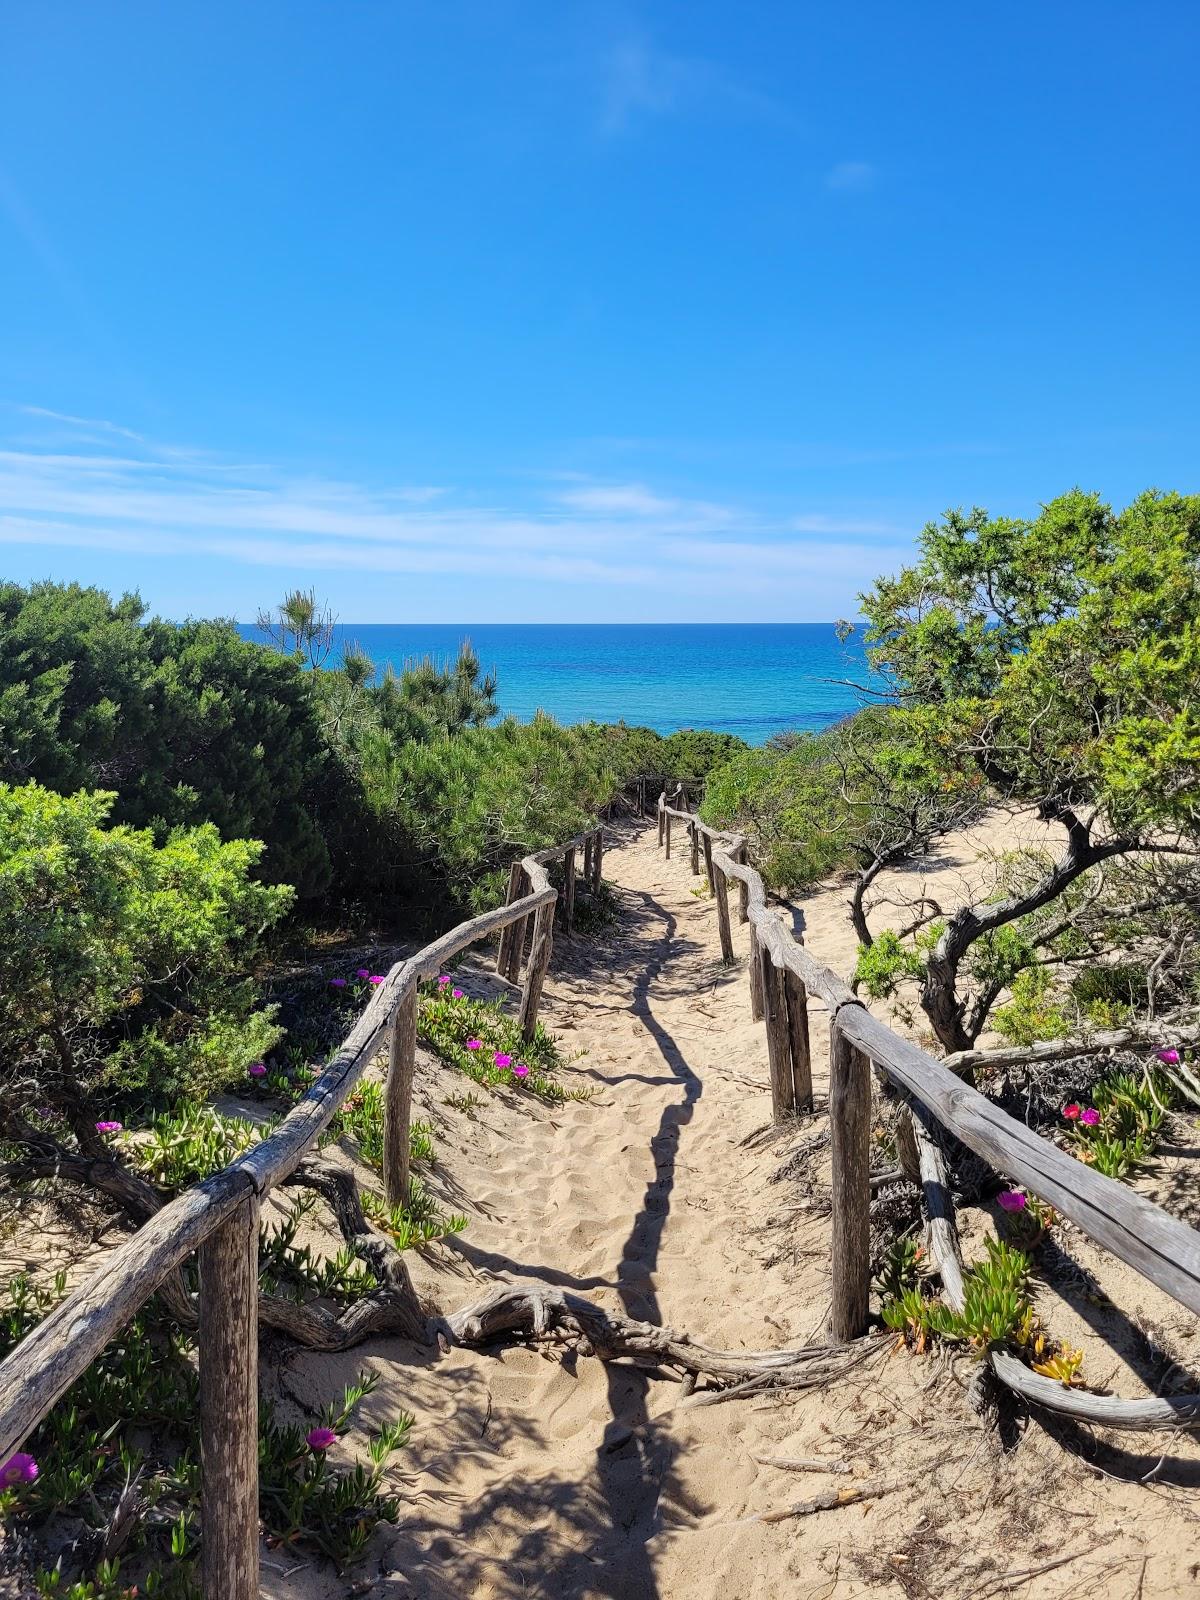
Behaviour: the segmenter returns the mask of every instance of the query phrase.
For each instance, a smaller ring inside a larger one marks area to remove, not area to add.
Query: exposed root
[[[484,1299],[447,1316],[433,1319],[429,1328],[443,1345],[481,1346],[501,1335],[513,1333],[568,1344],[582,1353],[607,1361],[652,1362],[731,1395],[735,1390],[804,1389],[830,1381],[885,1347],[878,1338],[865,1338],[840,1348],[818,1345],[767,1351],[727,1351],[699,1344],[683,1332],[615,1315],[581,1297],[552,1286],[526,1281],[497,1285]],[[688,1403],[695,1404],[714,1396],[697,1394]]]

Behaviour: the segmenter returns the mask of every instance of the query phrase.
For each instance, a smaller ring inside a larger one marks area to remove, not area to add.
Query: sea
[[[684,728],[724,731],[757,745],[787,730],[821,730],[860,708],[865,697],[853,685],[870,682],[860,628],[843,644],[830,624],[338,624],[332,661],[350,643],[364,650],[380,671],[426,657],[452,662],[462,641],[469,638],[485,669],[497,673],[499,713],[526,720],[542,709],[563,723],[622,721],[666,734]],[[241,633],[252,640],[263,637],[255,625],[245,624]]]

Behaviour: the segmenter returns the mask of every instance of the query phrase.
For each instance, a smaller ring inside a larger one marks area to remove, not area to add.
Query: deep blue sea
[[[859,708],[861,697],[841,680],[863,681],[868,677],[859,633],[841,645],[831,624],[456,624],[338,625],[339,646],[350,641],[362,647],[381,670],[389,661],[397,671],[412,658],[453,659],[463,638],[470,638],[485,667],[498,673],[500,712],[525,720],[540,708],[564,723],[621,720],[667,733],[686,727],[728,731],[755,745],[786,729],[821,729]],[[262,637],[253,625],[241,626],[245,638]]]

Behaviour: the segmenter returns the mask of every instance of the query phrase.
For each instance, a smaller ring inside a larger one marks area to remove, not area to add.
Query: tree
[[[257,626],[270,640],[275,649],[300,665],[316,668],[322,666],[332,651],[335,636],[336,618],[329,607],[316,599],[315,590],[295,590],[287,593],[274,611],[260,610],[257,617]]]
[[[1096,497],[1077,490],[1051,503],[1029,522],[953,513],[922,532],[919,562],[862,596],[870,656],[941,781],[955,782],[971,770],[984,779],[994,800],[1033,809],[1040,820],[1062,831],[1062,849],[1047,862],[1027,861],[985,900],[962,906],[925,938],[920,960],[921,1003],[940,1041],[951,1051],[970,1048],[1000,996],[1020,972],[1061,952],[1077,915],[1067,903],[1078,883],[1108,863],[1140,855],[1194,853],[1200,831],[1200,702],[1200,498],[1146,493],[1118,517]]]

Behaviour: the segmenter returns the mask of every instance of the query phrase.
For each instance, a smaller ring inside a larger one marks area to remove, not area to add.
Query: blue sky
[[[849,4],[406,3],[402,0],[152,0],[6,0],[0,88],[0,573],[135,587],[161,613],[250,616],[288,587],[313,585],[347,621],[824,620],[852,611],[855,592],[904,559],[922,522],[957,503],[1018,515],[1078,482],[1121,504],[1147,485],[1196,490],[1200,161],[1195,83],[1200,5],[1183,3]]]

